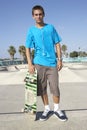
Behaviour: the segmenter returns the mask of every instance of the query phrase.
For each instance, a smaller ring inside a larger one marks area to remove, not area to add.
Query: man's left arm
[[[62,68],[62,56],[61,47],[60,43],[57,43],[56,46],[57,58],[58,56],[57,67],[57,68],[59,72]]]

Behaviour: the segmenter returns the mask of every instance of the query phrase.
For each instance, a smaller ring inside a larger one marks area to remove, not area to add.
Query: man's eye
[[[41,16],[43,14],[35,14],[35,16]]]

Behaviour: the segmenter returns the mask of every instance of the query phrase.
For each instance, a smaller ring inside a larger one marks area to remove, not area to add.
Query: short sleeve
[[[34,46],[34,40],[33,35],[31,31],[32,30],[28,30],[27,37],[26,38],[25,47],[28,48],[33,48]]]
[[[61,38],[54,27],[53,28],[53,39],[55,44],[61,42],[63,40]]]

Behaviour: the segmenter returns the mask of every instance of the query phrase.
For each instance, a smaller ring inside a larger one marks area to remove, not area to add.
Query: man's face
[[[38,22],[38,24],[43,22],[43,19],[44,15],[42,11],[40,10],[34,10],[34,11],[33,15],[32,15],[34,19],[36,22],[37,24]]]

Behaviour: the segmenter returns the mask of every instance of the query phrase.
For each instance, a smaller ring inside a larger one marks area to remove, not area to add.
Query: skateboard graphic
[[[31,75],[28,71],[26,75],[25,86],[25,101],[24,112],[27,112],[36,113],[36,106],[37,108],[36,104],[37,92],[37,71],[35,70],[36,71],[32,74]]]

